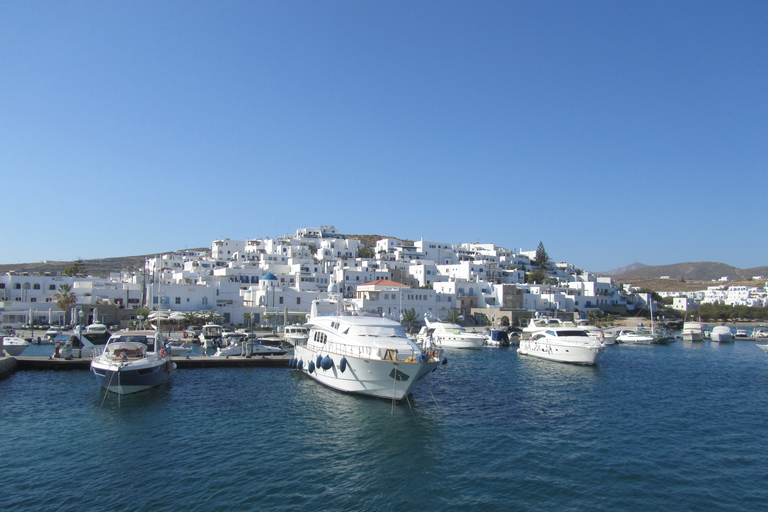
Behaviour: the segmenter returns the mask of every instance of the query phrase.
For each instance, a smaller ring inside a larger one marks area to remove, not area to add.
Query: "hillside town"
[[[439,318],[458,313],[466,325],[499,327],[521,325],[536,316],[632,315],[648,309],[651,293],[641,293],[629,284],[617,285],[613,279],[584,271],[567,262],[552,263],[541,244],[536,251],[513,251],[492,244],[470,243],[454,244],[421,240],[410,242],[385,237],[369,245],[340,233],[334,226],[303,228],[277,239],[214,240],[209,250],[183,250],[146,258],[144,268],[127,269],[104,278],[56,273],[9,272],[0,277],[1,325],[17,328],[23,325],[67,325],[79,322],[103,323],[123,328],[136,325],[142,312],[165,312],[153,318],[179,320],[186,314],[212,315],[223,325],[252,326],[277,326],[304,322],[312,301],[334,288],[364,309],[375,310],[392,319],[402,320],[408,310],[416,320],[428,315]],[[697,292],[668,292],[661,295],[672,297],[674,310],[687,311],[709,302],[755,306],[768,306],[767,288],[719,285]],[[71,306],[63,310],[59,307],[62,291],[72,295]]]

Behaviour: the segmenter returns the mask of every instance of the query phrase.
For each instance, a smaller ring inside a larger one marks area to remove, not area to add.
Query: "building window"
[[[181,304],[181,297],[175,297],[175,304]]]
[[[283,297],[281,297],[283,296],[279,297],[279,304],[283,304]]]
[[[36,283],[33,285],[33,289],[36,290],[40,290],[41,288],[39,283]]]
[[[300,303],[301,299],[302,298],[298,297],[297,296],[296,303],[298,306],[301,302]]]

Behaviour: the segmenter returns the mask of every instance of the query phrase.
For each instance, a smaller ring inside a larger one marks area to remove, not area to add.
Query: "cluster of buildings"
[[[704,290],[689,292],[660,292],[661,297],[672,297],[673,301],[672,305],[673,309],[684,311],[697,310],[701,304],[718,304],[734,306],[761,307],[768,307],[768,282],[764,282],[765,287],[738,285],[717,285],[708,287]]]
[[[412,243],[390,238],[377,240],[374,247],[343,235],[333,225],[298,229],[294,234],[275,239],[214,240],[209,250],[183,250],[147,258],[144,268],[116,273],[104,278],[11,272],[0,276],[0,319],[2,325],[95,322],[127,327],[137,320],[138,308],[176,312],[215,313],[224,325],[274,325],[303,322],[313,299],[324,295],[332,287],[364,308],[377,310],[395,319],[401,319],[404,311],[413,309],[420,320],[426,314],[441,318],[457,310],[468,325],[517,325],[537,314],[547,315],[601,312],[624,314],[647,307],[647,294],[633,294],[615,284],[612,279],[585,272],[567,263],[547,263],[545,283],[526,283],[526,274],[536,269],[534,251],[512,251],[491,244],[467,243],[458,245],[420,240]],[[61,284],[68,284],[77,299],[77,314],[59,310],[54,297]]]

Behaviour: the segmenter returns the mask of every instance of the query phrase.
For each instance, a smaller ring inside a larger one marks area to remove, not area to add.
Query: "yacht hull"
[[[119,394],[128,394],[137,392],[161,385],[167,378],[173,368],[173,362],[162,360],[136,367],[118,364],[104,364],[93,360],[91,368],[100,386],[111,392]]]
[[[306,375],[326,386],[339,391],[391,400],[401,401],[409,395],[418,381],[428,373],[436,368],[441,362],[433,358],[426,362],[395,361],[354,357],[326,351],[320,351],[310,346],[300,345],[295,348],[294,355],[297,361],[297,369]],[[326,356],[330,357],[332,364],[330,368],[324,370],[318,362],[318,355],[321,359]],[[343,357],[346,362],[344,371],[341,370]]]
[[[596,364],[602,352],[602,347],[598,346],[576,346],[568,344],[562,345],[545,341],[527,340],[521,340],[517,350],[519,354],[557,362],[586,365],[592,365]]]
[[[463,349],[479,349],[483,347],[486,341],[486,338],[482,336],[450,337],[445,337],[439,336],[434,338],[435,345],[440,348]]]

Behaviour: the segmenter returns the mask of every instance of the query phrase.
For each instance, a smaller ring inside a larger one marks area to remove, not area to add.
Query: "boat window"
[[[584,337],[589,337],[589,336],[585,331],[579,330],[560,330],[558,331],[557,332],[557,336],[567,336],[571,337],[575,336]]]
[[[137,342],[142,343],[146,345],[148,345],[147,339],[146,336],[132,335],[128,336],[123,336],[119,337],[119,342]]]

